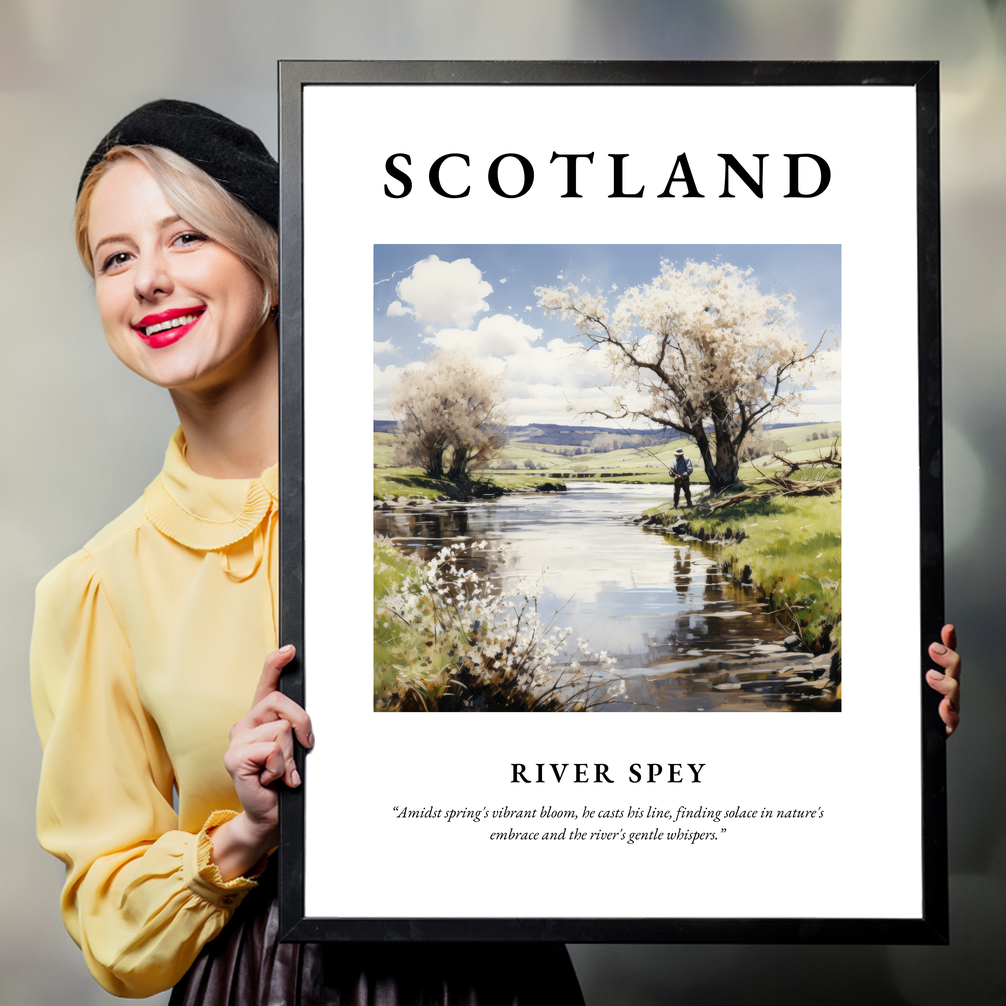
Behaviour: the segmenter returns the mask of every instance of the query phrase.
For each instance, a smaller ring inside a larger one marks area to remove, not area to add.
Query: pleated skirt
[[[583,998],[568,954],[563,944],[469,943],[280,943],[274,871],[269,870],[260,887],[249,894],[221,934],[205,946],[184,979],[173,989],[169,1006],[583,1006]]]

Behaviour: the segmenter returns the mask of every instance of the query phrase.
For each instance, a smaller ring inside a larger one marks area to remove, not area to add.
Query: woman
[[[118,358],[134,372],[169,391],[180,419],[161,472],[139,500],[39,584],[32,647],[33,703],[44,752],[38,808],[39,842],[67,865],[62,904],[64,921],[100,985],[119,996],[147,996],[175,985],[172,1003],[339,1003],[380,998],[382,1003],[583,1003],[568,956],[562,946],[277,945],[274,882],[268,856],[277,843],[277,785],[300,785],[293,759],[294,737],[307,748],[314,744],[308,714],[276,689],[293,649],[276,647],[278,390],[277,271],[278,170],[255,134],[197,104],[162,100],[140,108],[112,128],[87,163],[78,192],[76,234],[79,254],[92,275],[105,337]]]
[[[570,963],[562,946],[305,946],[277,944],[273,873],[267,864],[277,838],[277,785],[300,785],[292,757],[294,736],[307,748],[314,744],[309,716],[277,690],[279,675],[294,653],[289,646],[276,651],[278,353],[276,323],[278,186],[276,165],[255,134],[200,106],[164,100],[137,109],[107,135],[86,165],[77,199],[76,234],[80,256],[93,277],[102,323],[110,347],[132,371],[169,390],[180,419],[161,472],[140,500],[47,576],[39,586],[32,646],[32,696],[44,753],[38,809],[39,841],[66,864],[63,917],[96,979],[114,995],[147,996],[176,985],[172,1003],[386,1003],[583,1003]],[[929,672],[949,735],[956,726],[959,660],[950,626],[930,654],[948,673]]]

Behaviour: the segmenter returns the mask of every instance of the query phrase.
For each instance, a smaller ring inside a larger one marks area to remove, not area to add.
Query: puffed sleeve
[[[203,945],[218,934],[255,881],[242,877],[225,883],[210,860],[211,842],[205,831],[233,817],[233,810],[213,814],[198,835],[181,831],[172,804],[173,771],[156,726],[139,701],[130,646],[101,587],[92,556],[83,551],[67,559],[38,585],[31,653],[33,711],[44,750],[37,813],[39,844],[64,862],[67,874],[60,904],[66,928],[82,950],[91,973],[106,990],[118,996],[145,997],[172,987],[185,974]]]

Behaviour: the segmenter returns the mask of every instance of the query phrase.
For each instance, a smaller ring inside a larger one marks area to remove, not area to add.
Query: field
[[[702,485],[707,483],[695,445],[686,438],[666,441],[645,448],[641,446],[569,456],[560,452],[582,448],[575,435],[565,434],[566,443],[543,442],[548,433],[544,427],[516,427],[515,434],[494,467],[475,474],[480,478],[489,478],[511,491],[532,490],[550,481],[580,479],[592,481],[668,484],[667,466],[672,463],[675,450],[682,445],[695,466],[692,483]],[[423,476],[419,469],[393,467],[394,437],[390,432],[376,432],[374,436],[375,498],[394,495],[436,498],[447,484],[439,485]],[[786,445],[784,455],[795,460],[807,460],[817,457],[834,443],[841,449],[841,422],[778,428],[767,432],[767,436]],[[741,467],[739,478],[743,481],[755,480],[760,473],[779,465],[768,455],[764,455]],[[823,434],[838,432],[838,438],[820,439]],[[628,441],[635,438],[613,431],[619,439]]]

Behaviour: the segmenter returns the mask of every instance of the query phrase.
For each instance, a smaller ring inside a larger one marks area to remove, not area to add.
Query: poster
[[[879,446],[896,434],[903,456],[927,459],[938,446],[938,402],[919,393],[939,380],[934,68],[920,65],[284,64],[281,70],[284,638],[298,639],[301,661],[291,694],[304,697],[321,742],[306,760],[304,794],[283,794],[283,911],[291,938],[837,941],[930,942],[945,938],[941,778],[935,711],[922,692],[922,639],[934,638],[942,600],[929,571],[940,564],[939,481],[924,464],[898,474],[897,527],[905,548],[895,587],[877,567],[872,541],[889,472]]]

